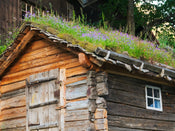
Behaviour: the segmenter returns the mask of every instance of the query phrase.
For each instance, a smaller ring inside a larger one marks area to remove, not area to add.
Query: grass
[[[49,32],[54,34],[61,38],[66,40],[72,43],[73,44],[77,44],[81,46],[87,50],[91,52],[95,52],[93,51],[98,47],[102,47],[100,48],[111,50],[116,52],[119,53],[127,52],[128,55],[135,58],[145,60],[145,61],[156,62],[168,65],[174,67],[175,67],[175,60],[172,56],[172,53],[160,48],[154,47],[156,46],[152,43],[147,41],[140,40],[139,38],[120,32],[119,31],[110,29],[106,30],[103,28],[97,28],[86,25],[79,19],[79,21],[78,21],[74,19],[71,21],[65,21],[67,20],[60,18],[62,17],[57,17],[53,15],[37,16],[35,14],[31,15],[30,14],[26,14],[26,21],[29,21],[34,23],[38,25],[36,26],[44,29]]]
[[[11,30],[13,31],[8,32],[7,36],[6,34],[5,44],[1,45],[2,41],[1,43],[1,37],[5,37],[1,35],[0,36],[0,54],[2,54],[10,44],[12,44],[15,38],[17,37],[18,33],[19,33],[17,28],[15,29]],[[3,40],[3,42],[4,42],[4,41]]]

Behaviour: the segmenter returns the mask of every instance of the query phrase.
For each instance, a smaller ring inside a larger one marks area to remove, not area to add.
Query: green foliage
[[[13,44],[13,42],[16,37],[18,33],[18,29],[12,29],[14,30],[10,31],[9,32],[6,36],[6,38],[4,42],[5,44],[4,45],[0,45],[0,53],[1,55],[12,42]],[[0,40],[2,36],[3,37],[5,37],[0,35]],[[1,44],[1,40],[0,42]]]
[[[147,32],[149,32],[154,27],[158,28],[162,27],[165,23],[169,23],[168,27],[172,33],[171,36],[171,38],[175,38],[175,14],[174,16],[175,8],[175,0],[151,0],[147,1],[143,0],[135,0],[135,4],[134,15],[135,23],[136,35],[139,36],[144,39]],[[125,32],[128,30],[127,27],[127,12],[128,0],[107,0],[109,1],[104,1],[100,6],[102,14],[104,14],[105,20],[110,26],[121,31],[121,30]],[[172,46],[171,42],[169,42],[170,46]],[[100,21],[103,20],[103,15],[101,19]]]
[[[57,36],[70,42],[73,44],[77,44],[81,46],[87,50],[93,52],[97,47],[101,47],[101,48],[115,51],[119,53],[127,52],[130,56],[136,58],[149,61],[154,61],[170,65],[171,66],[175,66],[175,60],[172,56],[172,53],[162,49],[158,48],[155,47],[154,44],[147,41],[140,40],[139,38],[114,30],[109,29],[107,30],[101,27],[102,28],[99,28],[91,27],[85,24],[83,19],[82,21],[80,16],[79,20],[67,21],[59,17],[57,17],[53,15],[39,16],[35,16],[35,17],[29,14],[29,15],[30,16],[26,17],[26,21],[32,21],[34,25],[38,26],[43,29],[57,35]]]

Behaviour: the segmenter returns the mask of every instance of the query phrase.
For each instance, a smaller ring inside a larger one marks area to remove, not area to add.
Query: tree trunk
[[[127,21],[127,25],[128,33],[132,35],[135,35],[135,27],[134,14],[134,0],[128,0],[128,8]]]

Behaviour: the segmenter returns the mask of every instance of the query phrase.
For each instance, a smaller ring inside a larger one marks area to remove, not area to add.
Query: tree
[[[134,35],[135,35],[135,28],[134,15],[134,0],[128,0],[128,5],[127,18],[127,25],[128,33]]]
[[[162,27],[167,23],[169,23],[165,25],[170,29],[171,33],[172,31],[173,37],[171,38],[175,37],[175,0],[121,0],[110,0],[106,1],[102,1],[104,2],[100,5],[101,10],[104,14],[105,15],[105,19],[111,27],[127,32],[127,29],[129,33],[134,34],[134,29],[135,31],[135,35],[142,36],[144,35],[142,34],[146,34],[153,29],[153,27],[157,29]],[[133,23],[135,23],[135,27],[134,25]]]

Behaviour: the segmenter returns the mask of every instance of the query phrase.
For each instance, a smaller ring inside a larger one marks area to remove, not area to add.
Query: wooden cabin
[[[142,131],[148,130],[175,131],[175,72],[173,68],[161,65],[155,65],[114,52],[98,48],[93,52],[89,52],[77,45],[73,44],[30,24],[25,24],[14,42],[0,57],[0,130],[3,131],[89,131]]]
[[[1,8],[0,17],[0,45],[4,45],[5,44],[5,40],[12,36],[12,34],[11,33],[16,31],[15,28],[19,28],[25,17],[26,12],[31,12],[29,13],[34,14],[35,13],[36,15],[41,14],[47,14],[47,11],[51,11],[51,10],[63,17],[67,19],[68,19],[72,18],[74,7],[68,0],[0,0],[0,10]]]

